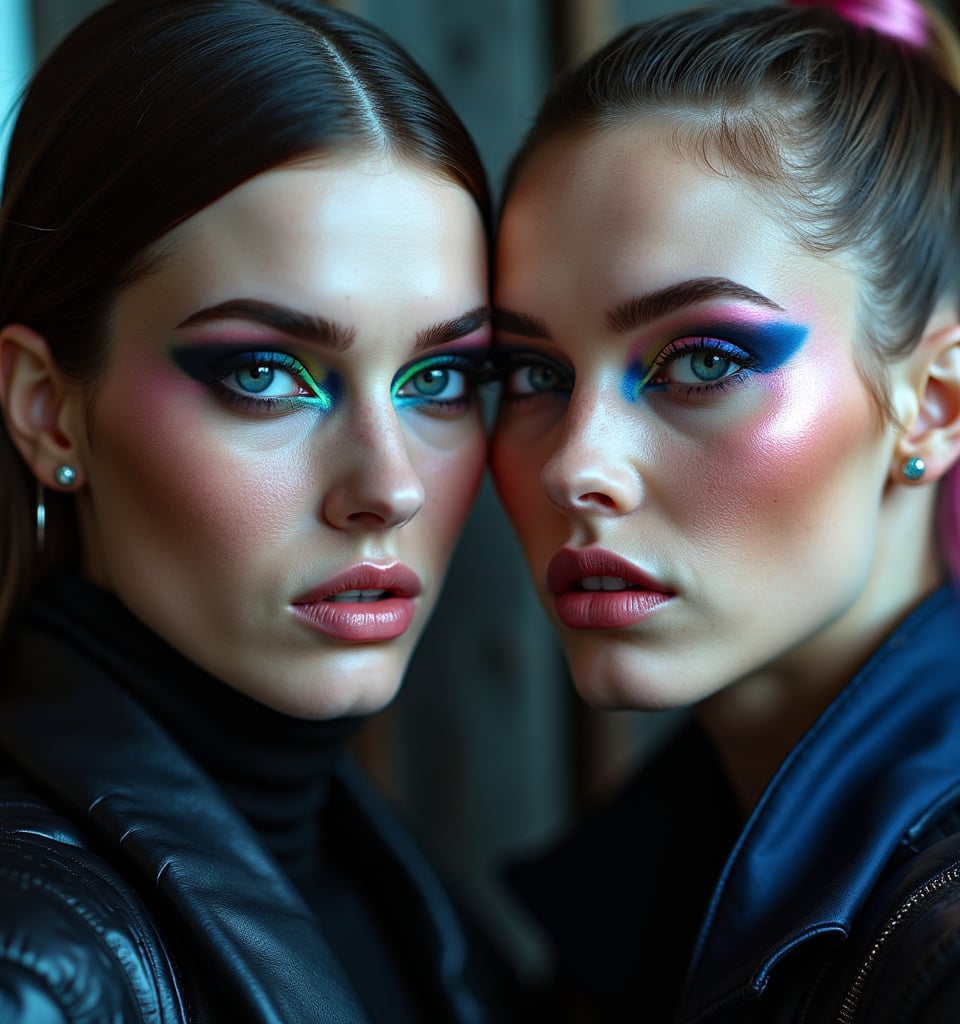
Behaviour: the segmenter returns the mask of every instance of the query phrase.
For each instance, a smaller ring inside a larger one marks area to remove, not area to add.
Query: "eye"
[[[645,375],[636,374],[636,394],[648,390],[667,388],[672,385],[687,389],[689,394],[708,393],[714,388],[719,388],[727,381],[737,378],[756,364],[756,358],[736,345],[721,339],[700,337],[677,339],[669,344],[657,357]]]
[[[742,367],[727,356],[715,351],[701,351],[675,360],[671,367],[671,377],[674,382],[683,384],[712,383],[723,379]]]
[[[325,412],[332,410],[339,392],[338,378],[332,373],[326,373],[320,380],[316,379],[300,360],[286,353],[274,351],[250,351],[229,346],[200,344],[173,350],[172,357],[177,366],[191,378],[205,385],[224,401],[242,410],[256,413],[282,411],[306,404]]]
[[[570,373],[559,365],[541,358],[529,359],[520,354],[514,354],[503,364],[501,372],[506,396],[516,398],[552,392],[569,392],[571,388]]]
[[[401,405],[413,407],[434,415],[452,415],[471,407],[476,387],[483,373],[477,354],[446,353],[419,361],[401,370],[395,379],[392,390],[393,399]]]
[[[255,396],[261,398],[285,398],[310,396],[314,393],[292,374],[286,370],[278,368],[260,359],[230,372],[221,381],[222,386],[243,396]]]
[[[469,390],[466,376],[462,371],[442,366],[428,366],[412,374],[395,392],[395,397],[406,398],[426,398],[438,401],[453,401],[464,398]]]

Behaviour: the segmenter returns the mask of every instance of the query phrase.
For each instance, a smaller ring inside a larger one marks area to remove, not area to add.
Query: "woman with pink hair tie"
[[[938,1024],[960,1020],[960,482],[960,108],[956,39],[934,9],[900,1],[724,7],[683,13],[632,27],[554,85],[510,171],[498,239],[495,288],[496,356],[505,386],[491,453],[494,474],[541,598],[563,641],[576,688],[592,706],[643,710],[692,707],[692,717],[621,794],[549,854],[515,868],[512,882],[555,942],[559,1001],[573,1020],[775,1024]]]

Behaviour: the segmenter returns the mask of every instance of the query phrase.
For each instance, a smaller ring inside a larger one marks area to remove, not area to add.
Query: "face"
[[[388,159],[358,156],[284,166],[246,182],[159,240],[157,267],[120,294],[111,313],[110,364],[93,395],[92,412],[75,416],[86,486],[78,496],[87,571],[171,645],[233,687],[287,714],[320,717],[372,710],[391,700],[440,589],[447,561],[477,488],[486,458],[486,440],[473,386],[489,346],[484,229],[471,196],[453,184]]]
[[[519,536],[536,586],[566,648],[577,688],[598,706],[658,708],[696,702],[748,677],[804,675],[868,632],[896,599],[897,582],[878,578],[876,562],[894,443],[855,361],[857,279],[850,268],[804,252],[763,204],[760,191],[735,173],[722,176],[677,151],[666,128],[648,124],[548,142],[527,163],[505,208],[497,251],[495,357],[505,368],[506,389],[491,451],[497,487]]]

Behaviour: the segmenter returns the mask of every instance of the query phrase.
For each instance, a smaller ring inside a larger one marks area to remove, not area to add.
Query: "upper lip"
[[[391,592],[394,596],[408,598],[416,597],[421,593],[422,585],[420,577],[410,568],[401,562],[383,566],[372,563],[359,563],[345,569],[294,599],[293,604],[313,604],[345,591],[364,590],[381,590]]]
[[[612,577],[621,578],[629,584],[648,590],[672,594],[671,589],[635,565],[613,553],[602,548],[586,548],[580,549],[562,548],[553,555],[547,567],[547,581],[549,589],[555,596],[573,590],[585,577]]]

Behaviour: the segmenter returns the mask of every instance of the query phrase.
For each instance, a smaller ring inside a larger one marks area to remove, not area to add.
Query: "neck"
[[[810,641],[803,643],[774,663],[738,681],[700,703],[695,712],[714,745],[730,785],[745,815],[750,813],[787,754],[902,619],[943,583],[943,574],[936,559],[924,559],[907,589],[902,586],[872,590],[879,596],[866,613],[858,602]]]

